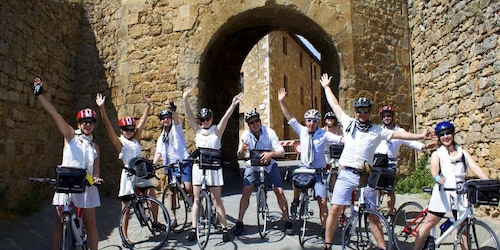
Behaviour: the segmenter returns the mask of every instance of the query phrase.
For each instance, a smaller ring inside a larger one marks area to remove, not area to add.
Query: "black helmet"
[[[253,117],[258,117],[256,118],[260,119],[260,114],[255,110],[257,109],[252,109],[254,110],[247,111],[244,116],[245,122],[248,122],[249,119]]]
[[[329,112],[325,113],[324,117],[325,121],[327,119],[336,119],[336,116],[334,112],[332,111],[327,111]]]
[[[369,99],[364,97],[361,97],[355,100],[353,105],[355,109],[362,108],[369,108],[371,110],[373,106],[373,102]]]
[[[213,111],[211,109],[207,108],[201,108],[198,112],[198,119],[205,119],[213,117]]]
[[[172,112],[169,110],[162,110],[158,115],[158,117],[161,121],[166,115],[168,118],[172,118]]]

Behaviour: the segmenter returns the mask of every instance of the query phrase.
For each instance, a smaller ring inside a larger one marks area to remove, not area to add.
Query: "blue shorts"
[[[165,173],[168,174],[169,182],[170,183],[172,177],[174,176],[179,177],[180,175],[182,182],[186,182],[191,183],[192,181],[192,163],[190,162],[186,162],[184,163],[183,164],[183,169],[182,167],[183,172],[182,174],[180,170],[177,166],[176,168],[165,169],[169,172]],[[170,174],[171,171],[173,175]]]
[[[342,169],[337,177],[330,203],[338,205],[350,205],[351,203],[352,192],[356,189],[359,184],[359,180],[360,178],[359,174],[354,173],[351,171],[346,169]]]
[[[265,174],[266,178],[265,177],[266,185],[269,187],[281,187],[283,186],[282,179],[277,163],[275,163],[272,167],[270,172]],[[259,182],[259,172],[254,170],[253,167],[247,167],[245,170],[244,174],[243,183],[244,186],[253,185],[257,185]]]

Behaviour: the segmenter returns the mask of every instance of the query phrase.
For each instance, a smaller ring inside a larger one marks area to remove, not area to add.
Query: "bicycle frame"
[[[188,195],[179,179],[179,177],[175,176],[173,176],[173,173],[172,168],[178,166],[180,170],[182,163],[178,162],[174,163],[167,166],[168,168],[168,188],[177,188],[181,193],[183,197],[190,207],[194,206],[193,205],[193,198]]]

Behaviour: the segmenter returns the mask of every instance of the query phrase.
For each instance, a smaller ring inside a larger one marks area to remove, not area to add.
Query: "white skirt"
[[[75,193],[71,194],[73,202],[76,207],[85,208],[90,208],[99,207],[101,204],[98,189],[96,186],[88,186],[85,188],[85,192],[81,193]],[[66,200],[66,194],[62,193],[55,193],[53,198],[52,205],[64,205],[64,204]]]
[[[224,185],[223,172],[222,168],[218,170],[205,170],[206,172],[206,182],[207,186],[222,186]],[[195,185],[201,185],[203,170],[200,169],[198,164],[194,164],[192,170],[192,184]]]

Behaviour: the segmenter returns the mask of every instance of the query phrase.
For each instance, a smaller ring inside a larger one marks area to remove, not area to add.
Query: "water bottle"
[[[441,235],[454,223],[454,219],[455,218],[451,217],[449,218],[444,222],[440,225]]]

